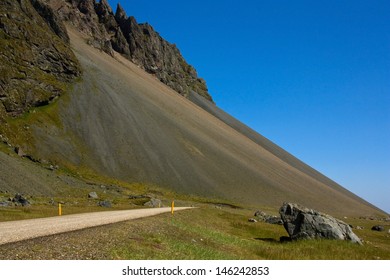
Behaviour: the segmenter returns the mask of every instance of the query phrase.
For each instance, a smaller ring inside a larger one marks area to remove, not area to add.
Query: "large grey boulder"
[[[283,224],[289,235],[292,240],[321,238],[325,239],[348,240],[354,243],[362,244],[361,240],[354,234],[349,225],[340,220],[326,214],[292,203],[284,203],[279,212],[283,221]]]

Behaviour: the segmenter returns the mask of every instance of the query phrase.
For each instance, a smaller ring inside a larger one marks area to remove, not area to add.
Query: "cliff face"
[[[211,101],[211,96],[209,95],[205,81],[197,76],[197,72],[191,65],[187,64],[177,47],[163,39],[148,23],[142,24],[137,24],[135,17],[127,17],[123,9],[118,5],[115,17],[129,45],[131,58],[134,63],[140,66],[148,72],[154,74],[164,83],[184,95],[188,95],[191,90]]]
[[[64,23],[72,25],[89,37],[88,43],[105,52],[112,55],[115,50],[148,72],[155,75],[159,80],[186,97],[192,90],[212,102],[205,81],[197,76],[196,70],[186,62],[175,45],[171,44],[165,40],[148,24],[138,24],[134,17],[128,17],[122,7],[118,5],[115,15],[106,0],[102,0],[98,3],[94,0],[2,0],[0,6],[0,120],[7,116],[17,116],[27,111],[32,107],[48,104],[51,100],[65,92],[67,85],[81,74],[81,69],[69,45],[69,38]]]
[[[0,120],[7,115],[16,116],[22,114],[30,108],[36,106],[45,105],[65,91],[67,83],[81,74],[78,62],[68,44],[69,39],[63,24],[45,4],[37,0],[1,0],[0,6]]]
[[[91,37],[90,44],[110,54],[114,50],[123,55],[148,72],[155,75],[159,80],[186,97],[192,90],[211,101],[212,99],[208,92],[206,84],[204,80],[198,77],[196,70],[185,61],[177,47],[163,39],[149,24],[138,24],[134,17],[128,17],[119,3],[115,15],[106,0],[102,0],[98,3],[94,0],[45,0],[46,3],[56,11],[61,19]]]

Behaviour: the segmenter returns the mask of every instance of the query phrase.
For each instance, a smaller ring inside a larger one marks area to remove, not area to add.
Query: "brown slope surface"
[[[355,215],[381,213],[376,208],[339,187],[331,186],[292,166],[273,153],[170,89],[119,55],[114,58],[87,45],[82,37],[76,31],[70,31],[71,44],[83,70],[83,80],[76,84],[67,101],[60,99],[62,127],[34,127],[36,141],[35,149],[39,157],[60,163],[70,162],[77,166],[88,166],[103,174],[125,180],[153,183],[179,192],[226,199],[247,205],[279,207],[283,201],[293,201],[330,213],[347,215]]]
[[[188,98],[193,102],[226,124],[250,139],[257,144],[264,148],[271,153],[296,169],[324,184],[329,186],[349,196],[351,196],[365,204],[368,204],[363,199],[352,193],[335,182],[303,162],[286,151],[269,140],[252,129],[219,108],[213,103],[206,100],[195,93],[191,92]]]

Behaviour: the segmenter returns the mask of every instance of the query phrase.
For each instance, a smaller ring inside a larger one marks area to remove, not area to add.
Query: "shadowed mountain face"
[[[159,74],[138,65],[145,63],[150,66],[159,61],[150,61],[154,50],[147,45],[139,47],[142,38],[156,46],[165,45],[148,25],[135,25],[135,20],[126,17],[120,9],[115,19],[105,0],[98,3],[92,0],[46,0],[55,11],[59,11],[60,17],[67,25],[70,46],[82,70],[80,81],[69,83],[68,93],[56,103],[58,114],[53,122],[34,122],[28,128],[31,138],[27,140],[16,136],[11,139],[39,160],[66,166],[87,167],[101,174],[131,182],[142,182],[151,183],[181,193],[223,199],[250,206],[268,206],[277,208],[285,201],[292,201],[329,213],[341,215],[367,215],[382,212],[319,173],[215,106],[205,95],[188,91],[188,99],[179,94],[174,86],[168,87]],[[172,48],[165,59],[178,56]],[[170,70],[166,69],[160,72],[168,76]],[[140,29],[145,35],[140,37]],[[178,64],[173,59],[173,66]]]

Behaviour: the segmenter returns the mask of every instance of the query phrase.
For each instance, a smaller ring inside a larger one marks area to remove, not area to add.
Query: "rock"
[[[104,201],[100,201],[98,204],[98,206],[107,208],[111,208],[112,206],[111,202],[106,200]]]
[[[258,220],[265,221],[268,216],[268,214],[266,214],[266,213],[259,210],[257,210],[254,214],[254,215]]]
[[[129,199],[142,199],[146,198],[150,199],[151,197],[147,195],[129,195]]]
[[[271,224],[275,224],[282,225],[283,223],[283,222],[280,217],[276,216],[272,216],[262,211],[258,210],[254,213],[254,216],[260,221],[262,221]]]
[[[70,0],[63,4],[61,9],[57,9],[63,21],[69,22],[79,30],[92,38],[90,44],[108,53],[113,56],[113,49],[123,55],[148,72],[154,75],[162,82],[184,96],[188,95],[191,90],[211,101],[212,99],[208,92],[206,83],[203,79],[199,78],[195,69],[185,61],[177,47],[163,39],[153,28],[150,24],[146,23],[138,24],[134,17],[128,17],[122,7],[118,3],[115,16],[107,1],[103,0],[97,3],[93,0]],[[55,0],[51,0],[53,6],[58,5]]]
[[[74,54],[66,41],[65,28],[56,17],[54,12],[40,1],[36,0],[1,0],[0,5],[0,35],[2,44],[0,44],[0,118],[6,116],[19,116],[31,108],[48,104],[54,99],[65,92],[66,84],[72,81],[81,74],[81,69]]]
[[[94,199],[98,199],[98,196],[96,192],[91,192],[88,194],[88,198]]]
[[[50,198],[49,203],[48,201],[49,205],[55,205],[55,201],[54,198]]]
[[[118,52],[128,57],[130,56],[130,50],[129,45],[118,24],[111,8],[108,4],[106,0],[103,0],[99,3],[95,4],[95,9],[99,19],[100,23],[104,24],[106,30],[108,34],[111,39],[111,44],[113,49]]]
[[[1,201],[0,203],[0,207],[9,207],[13,205],[8,201]]]
[[[30,0],[33,6],[42,18],[44,18],[56,35],[60,37],[64,42],[69,43],[70,41],[69,37],[67,33],[66,28],[64,24],[58,17],[50,7],[46,4],[39,0]]]
[[[288,203],[284,203],[279,212],[283,221],[284,226],[292,240],[321,238],[325,239],[348,240],[354,243],[362,244],[361,240],[354,234],[349,225],[328,215],[296,204]]]
[[[24,157],[28,155],[19,147],[15,147],[15,149],[14,149],[16,154],[21,157]]]
[[[121,11],[117,17],[120,21],[119,25],[129,45],[131,57],[132,61],[148,72],[154,75],[162,82],[175,90],[179,93],[184,96],[188,95],[191,90],[211,101],[212,99],[208,92],[206,84],[204,80],[199,78],[195,69],[185,61],[177,47],[163,39],[153,28],[149,23],[138,24],[134,17],[130,17],[125,20],[123,18],[125,14]]]
[[[257,223],[257,220],[253,218],[248,219],[248,222]]]
[[[363,230],[365,228],[362,226],[356,226],[356,229],[359,230]]]
[[[281,218],[276,216],[270,216],[266,218],[265,222],[270,224],[283,225],[283,222]]]
[[[384,227],[380,225],[376,225],[372,227],[371,230],[376,231],[384,231]]]
[[[18,193],[18,195],[17,193],[13,199],[12,197],[12,202],[13,202],[17,205],[25,206],[29,206],[30,204],[30,202],[22,195]]]
[[[144,204],[144,206],[155,208],[161,207],[163,206],[161,200],[153,198],[152,199]]]

